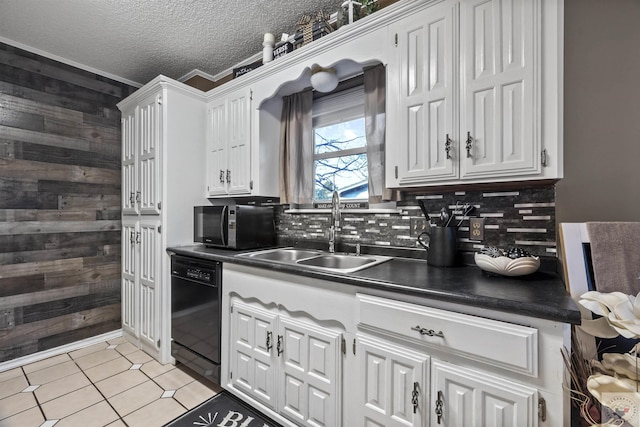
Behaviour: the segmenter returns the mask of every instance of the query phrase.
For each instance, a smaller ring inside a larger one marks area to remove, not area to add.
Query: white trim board
[[[118,338],[122,336],[122,329],[106,333],[68,344],[28,355],[15,359],[0,363],[0,372],[2,372],[28,364],[73,351],[112,339]]]

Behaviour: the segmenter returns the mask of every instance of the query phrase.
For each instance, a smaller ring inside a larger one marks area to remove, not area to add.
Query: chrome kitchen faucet
[[[329,237],[329,253],[335,253],[335,248],[336,234],[339,230],[340,224],[340,203],[338,191],[334,191],[332,195],[331,208],[330,226]]]

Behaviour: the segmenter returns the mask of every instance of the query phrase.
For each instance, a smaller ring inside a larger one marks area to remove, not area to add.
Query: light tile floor
[[[162,365],[124,339],[119,338],[19,367],[0,373],[0,427],[97,427],[101,426],[118,427],[159,427],[198,405],[216,394],[220,389],[205,381],[201,382],[193,373],[172,365]]]

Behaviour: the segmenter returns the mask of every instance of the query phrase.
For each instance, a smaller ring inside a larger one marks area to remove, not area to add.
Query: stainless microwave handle
[[[227,217],[227,213],[228,207],[229,206],[225,205],[223,207],[221,216],[220,221],[220,237],[223,246],[227,246],[228,242],[226,241],[225,240],[225,223],[228,223],[228,219],[226,222],[225,220]]]

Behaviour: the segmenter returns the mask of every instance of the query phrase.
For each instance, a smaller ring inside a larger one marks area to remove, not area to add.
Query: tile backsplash
[[[442,206],[454,211],[453,224],[460,223],[458,236],[459,246],[462,251],[475,252],[486,246],[496,246],[503,249],[513,246],[523,247],[533,255],[556,257],[555,190],[551,184],[546,186],[502,191],[465,191],[407,195],[405,199],[397,204],[398,213],[353,213],[343,209],[339,239],[344,243],[407,248],[421,248],[410,227],[424,218],[417,200],[423,199],[433,224],[440,224],[439,216]],[[285,213],[286,206],[280,206],[277,217],[278,236],[282,244],[301,241],[328,241],[329,213]],[[476,208],[468,216],[484,218],[484,238],[482,242],[469,240],[469,217],[462,217],[460,209],[456,210],[456,202],[459,208],[467,202]]]

